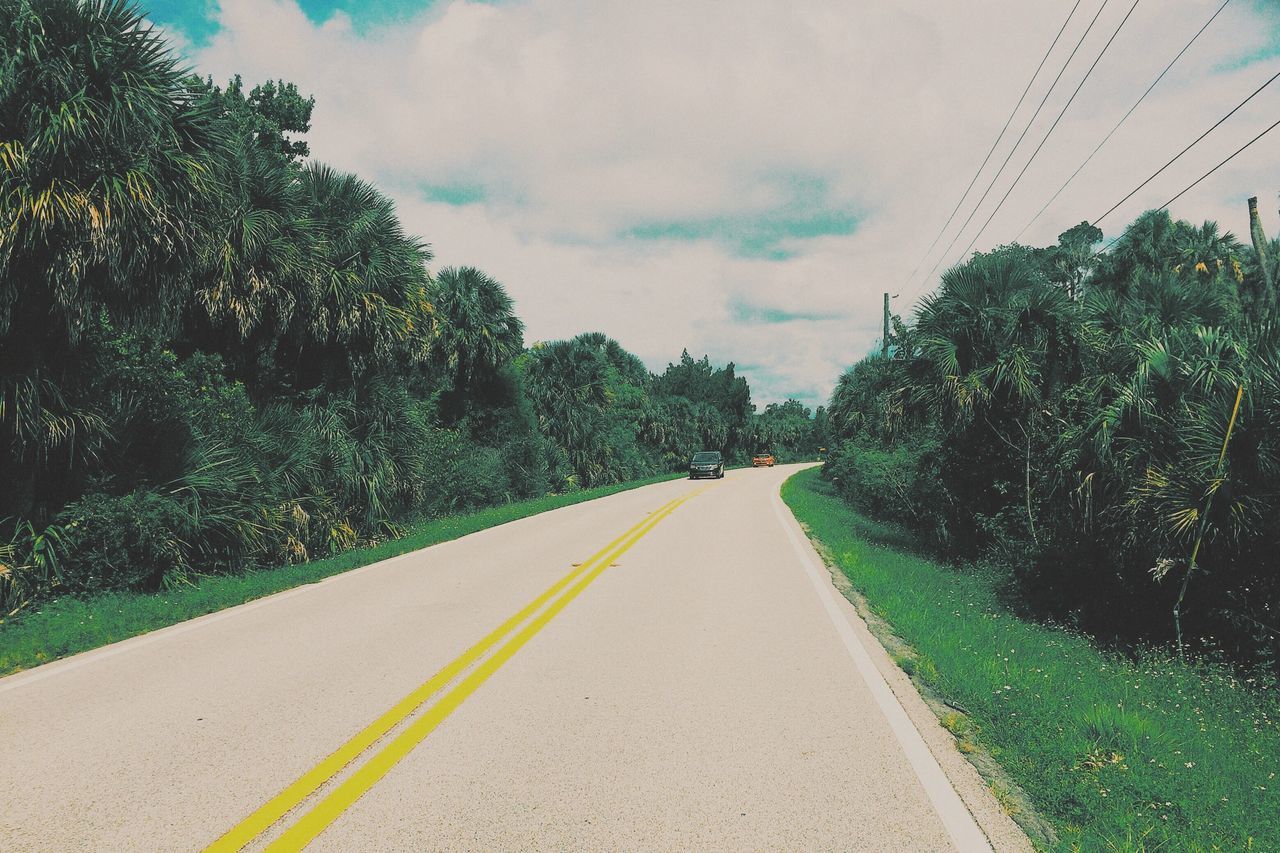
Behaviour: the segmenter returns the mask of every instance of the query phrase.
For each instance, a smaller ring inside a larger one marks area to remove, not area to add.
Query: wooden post
[[[1267,238],[1261,223],[1258,210],[1257,197],[1253,197],[1248,200],[1251,239],[1262,270],[1264,284],[1267,292],[1267,300],[1270,301],[1274,295],[1275,282],[1273,281],[1267,255]]]
[[[883,322],[882,345],[882,356],[887,359],[888,357],[890,334],[890,296],[886,291],[883,295]]]

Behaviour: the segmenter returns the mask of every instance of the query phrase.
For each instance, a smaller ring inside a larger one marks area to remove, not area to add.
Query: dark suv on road
[[[696,452],[690,461],[689,474],[689,479],[708,478],[724,478],[724,461],[721,453],[717,451]]]

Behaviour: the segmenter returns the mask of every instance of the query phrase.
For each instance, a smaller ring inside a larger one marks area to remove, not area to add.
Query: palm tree
[[[0,36],[6,61],[0,79],[0,110],[3,208],[0,244],[0,334],[22,329],[23,322],[38,320],[43,337],[53,316],[58,337],[72,342],[100,308],[107,308],[115,320],[160,325],[173,322],[188,287],[185,271],[207,235],[209,203],[217,189],[212,179],[225,142],[213,112],[184,85],[184,74],[158,34],[143,20],[135,5],[115,0],[55,0],[37,5],[7,0],[0,4]]]
[[[834,435],[841,440],[860,439],[890,442],[903,424],[904,409],[902,404],[909,394],[903,361],[869,357],[857,363],[840,376],[832,393],[828,409]]]
[[[272,153],[264,151],[247,136],[242,136],[220,170],[221,195],[216,226],[201,265],[194,296],[199,315],[191,318],[198,326],[208,326],[221,333],[221,339],[204,348],[227,353],[253,338],[269,340],[287,328],[300,301],[317,287],[319,251],[315,229],[308,219],[297,171]]]
[[[617,372],[621,381],[639,387],[645,387],[650,379],[649,371],[638,357],[628,351],[616,340],[601,332],[585,332],[576,336],[573,340],[582,345],[596,349]]]
[[[308,226],[315,231],[317,253],[314,285],[299,295],[299,304],[282,342],[282,350],[293,355],[295,384],[300,388],[344,386],[363,377],[376,367],[412,367],[426,362],[434,332],[434,314],[428,290],[429,281],[425,265],[432,257],[429,248],[417,238],[406,235],[395,213],[393,202],[368,183],[320,164],[308,164],[300,176]]]
[[[1220,233],[1216,222],[1206,220],[1199,228],[1182,221],[1176,222],[1173,243],[1173,251],[1177,260],[1176,269],[1185,273],[1214,278],[1221,274],[1237,283],[1243,280],[1243,272],[1240,260],[1244,248],[1231,232]]]
[[[208,240],[217,161],[222,157],[226,139],[214,113],[187,88],[175,58],[133,4],[114,0],[50,0],[40,3],[0,0],[0,377],[0,445],[6,467],[11,494],[28,492],[36,461],[53,452],[88,449],[84,433],[101,419],[77,405],[74,387],[80,366],[74,352],[85,332],[106,322],[157,334],[174,327],[190,288],[189,268]],[[27,510],[35,497],[18,498]]]
[[[952,421],[957,429],[996,439],[1016,455],[1023,481],[1024,507],[1031,539],[1038,539],[1033,503],[1034,450],[1048,439],[1039,430],[1047,414],[1046,406],[1079,370],[1078,308],[1065,291],[1051,285],[1019,246],[974,258],[944,274],[940,291],[922,302],[915,331],[921,356],[916,367],[916,401],[932,409],[938,418]],[[983,450],[997,460],[1001,456],[991,446]]]
[[[436,360],[446,373],[453,389],[461,390],[475,379],[497,371],[517,356],[523,348],[523,324],[515,314],[513,302],[501,283],[472,267],[447,267],[436,273],[429,291],[439,325],[434,347]]]
[[[979,256],[944,273],[941,290],[921,302],[915,333],[921,356],[931,378],[922,390],[923,398],[940,411],[948,411],[965,419],[984,412],[987,403],[997,397],[1022,406],[1032,405],[1041,392],[1041,382],[1056,383],[1070,368],[1070,331],[1074,311],[1066,294],[1050,285],[1026,257],[1014,252]]]
[[[1280,239],[1268,240],[1263,236],[1266,270],[1262,269],[1263,260],[1256,251],[1246,251],[1243,265],[1244,279],[1240,288],[1241,295],[1250,317],[1256,320],[1267,319],[1274,319],[1278,303],[1277,286],[1268,282],[1280,282]]]
[[[1133,372],[1114,390],[1114,402],[1100,410],[1089,429],[1098,452],[1098,471],[1119,497],[1119,528],[1130,550],[1148,550],[1157,582],[1175,570],[1183,577],[1173,612],[1178,645],[1182,647],[1182,606],[1191,576],[1208,561],[1220,569],[1230,567],[1233,545],[1257,534],[1265,514],[1273,477],[1280,468],[1280,451],[1268,433],[1274,428],[1276,409],[1273,393],[1280,384],[1273,359],[1250,357],[1250,346],[1227,330],[1202,327],[1182,327],[1136,343]]]
[[[582,485],[592,485],[601,481],[608,473],[607,447],[603,446],[604,411],[613,399],[610,384],[612,369],[600,351],[576,339],[536,345],[532,348],[524,368],[527,392],[534,406],[540,429],[564,449]]]
[[[1223,282],[1230,281],[1238,283],[1244,278],[1240,259],[1244,249],[1231,232],[1219,233],[1217,223],[1205,221],[1199,228],[1181,220],[1174,221],[1166,209],[1144,212],[1128,226],[1111,251],[1102,258],[1102,267],[1096,283],[1127,294],[1129,284],[1135,275],[1143,271],[1151,273],[1171,270],[1182,275],[1206,277]]]
[[[1102,266],[1098,278],[1123,294],[1127,292],[1127,284],[1133,272],[1138,269],[1154,270],[1169,269],[1177,263],[1174,245],[1177,234],[1174,222],[1166,209],[1147,211],[1140,215],[1129,225],[1110,251],[1101,258]]]

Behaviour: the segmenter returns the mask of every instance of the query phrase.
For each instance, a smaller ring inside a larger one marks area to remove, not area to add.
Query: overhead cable
[[[1277,72],[1241,102],[1221,118],[1140,184],[1112,206],[1104,213],[1090,222],[1095,226],[1132,197],[1163,172],[1176,161],[1265,89],[1280,76],[1280,72]]]
[[[1280,119],[1271,125],[1204,174],[1156,209],[1163,210],[1167,208],[1189,191],[1216,172],[1222,167],[1280,125]],[[1103,254],[1122,239],[1123,234],[1110,242],[1096,254]]]
[[[1104,1],[1073,49],[1026,125],[979,200],[965,221],[924,279],[927,282],[945,258],[968,226],[1019,146],[1073,59],[1110,1]]]
[[[1043,56],[1006,121],[971,180],[948,217],[929,246],[907,278],[908,283],[913,282],[918,271],[923,264],[931,255],[938,242],[949,226],[1001,141],[1026,97],[1082,1],[1077,0]]]
[[[1041,141],[1005,193],[966,248],[962,256],[966,255],[985,231],[1035,159],[1093,72],[1137,7],[1141,0],[1134,0],[1133,4],[1095,59]]]
[[[1084,160],[1014,238],[1016,243],[1023,235],[1044,213],[1084,169],[1155,88],[1179,60],[1228,5],[1232,0],[1225,0],[1173,58],[1128,110],[1094,148]]]

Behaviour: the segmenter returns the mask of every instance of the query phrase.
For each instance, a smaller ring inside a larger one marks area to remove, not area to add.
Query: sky
[[[571,0],[142,0],[195,71],[221,81],[239,72],[248,84],[283,78],[317,99],[309,140],[313,157],[371,180],[395,200],[406,227],[432,245],[434,266],[474,265],[505,284],[533,342],[603,330],[659,372],[683,350],[738,365],[759,404],[795,397],[812,407],[825,402],[840,372],[878,346],[883,291],[893,294],[893,312],[906,316],[975,237],[974,251],[1014,241],[1047,246],[1072,225],[1100,215],[1280,69],[1280,2],[1233,0],[1080,175],[1030,229],[1026,224],[1220,4],[1216,0],[1082,0],[959,215],[931,253],[927,253],[1076,0],[775,0],[693,1]],[[1198,223],[1208,218],[1248,241],[1246,198],[1257,194],[1269,234],[1280,233],[1279,128],[1180,199],[1170,211]],[[1280,117],[1279,80],[1100,224],[1110,240],[1143,209],[1159,206]],[[977,234],[1130,8],[1134,10],[996,216]],[[1010,150],[1009,166],[949,253],[945,248]],[[1033,123],[1031,114],[1097,12],[1097,19]]]

